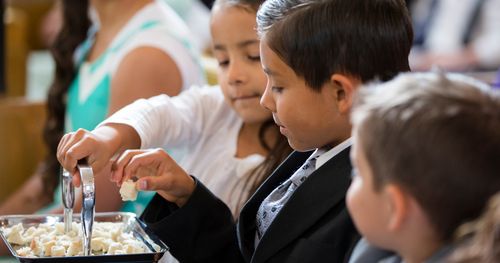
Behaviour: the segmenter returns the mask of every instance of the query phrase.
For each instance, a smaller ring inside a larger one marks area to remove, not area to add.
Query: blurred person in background
[[[216,0],[201,0],[202,3],[206,6],[207,6],[207,8],[211,9],[215,1]]]
[[[496,77],[494,81],[492,86],[495,88],[500,88],[500,68],[497,72]]]
[[[407,0],[408,7],[412,16],[415,31],[414,46],[410,55],[410,64],[413,71],[428,71],[433,65],[449,71],[473,71],[494,70],[500,66],[500,0]]]
[[[49,11],[43,17],[40,29],[40,34],[41,40],[44,44],[48,48],[52,46],[61,29],[63,21],[62,0],[56,0],[53,4]]]
[[[126,105],[140,98],[147,98],[159,94],[176,95],[193,84],[205,84],[205,77],[198,60],[199,52],[192,43],[192,37],[186,25],[163,1],[145,0],[61,0],[61,7],[63,24],[52,48],[52,52],[56,65],[55,80],[48,93],[48,117],[44,131],[44,139],[48,147],[48,155],[35,174],[0,206],[0,214],[30,214],[36,212],[62,212],[61,192],[59,182],[60,167],[55,156],[58,143],[64,133],[82,128],[92,129],[109,115]],[[96,204],[96,211],[128,211],[140,214],[151,198],[153,193],[141,193],[137,201],[123,203],[115,184],[109,181],[105,175],[96,175],[96,183],[97,195],[106,198],[99,198]],[[79,209],[81,203],[77,200],[75,210]]]
[[[195,42],[203,51],[208,52],[211,47],[211,40],[209,24],[210,24],[210,7],[206,5],[200,0],[162,0],[165,2],[182,18],[193,34],[194,40]]]
[[[209,25],[210,11],[213,1],[187,0],[161,0],[169,5],[172,10],[176,12],[179,17],[185,22],[192,34],[193,43],[203,50],[210,49],[210,34]],[[50,47],[55,39],[62,25],[62,9],[61,0],[56,0],[50,10],[44,16],[40,30],[41,39],[47,47]]]

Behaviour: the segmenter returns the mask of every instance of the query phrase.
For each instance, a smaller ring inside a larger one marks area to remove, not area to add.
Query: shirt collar
[[[352,138],[349,138],[327,151],[324,150],[326,149],[320,148],[316,149],[316,151],[311,156],[317,157],[316,164],[316,170],[318,169],[329,160],[347,148],[352,145]]]

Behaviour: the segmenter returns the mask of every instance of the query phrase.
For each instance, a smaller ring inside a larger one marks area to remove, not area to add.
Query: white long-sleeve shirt
[[[137,131],[141,139],[141,149],[162,147],[166,149],[182,146],[185,151],[185,156],[178,162],[188,173],[196,177],[231,208],[233,214],[237,214],[236,209],[242,205],[238,198],[241,192],[247,193],[249,186],[244,186],[243,182],[250,171],[264,160],[264,156],[256,154],[243,158],[235,158],[238,134],[243,122],[233,109],[226,103],[219,87],[201,88],[194,87],[175,97],[170,97],[162,95],[147,99],[139,100],[117,112],[103,123],[119,123],[129,125]]]

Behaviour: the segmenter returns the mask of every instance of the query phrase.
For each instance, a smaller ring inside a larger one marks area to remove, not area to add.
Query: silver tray
[[[122,222],[125,226],[125,232],[131,231],[136,238],[144,243],[150,252],[146,253],[115,255],[76,256],[66,257],[43,257],[35,258],[19,256],[7,240],[2,231],[0,231],[0,235],[13,255],[21,262],[49,262],[54,263],[63,262],[67,263],[76,262],[158,262],[159,260],[168,249],[168,247],[152,233],[148,230],[143,222],[136,218],[135,214],[123,212],[112,212],[108,213],[95,213],[95,222]],[[11,227],[21,222],[25,228],[32,226],[36,226],[42,223],[53,224],[63,221],[63,215],[9,215],[5,216],[0,216],[0,227]],[[80,223],[80,215],[75,215],[72,220]],[[158,246],[155,250],[154,243]]]

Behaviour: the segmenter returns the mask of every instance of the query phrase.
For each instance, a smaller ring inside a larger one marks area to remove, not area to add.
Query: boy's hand
[[[73,184],[78,187],[80,184],[80,176],[77,167],[78,160],[85,159],[92,168],[95,175],[98,173],[107,165],[108,165],[117,148],[113,143],[117,139],[115,138],[116,132],[110,127],[103,126],[92,132],[80,129],[75,132],[69,133],[63,136],[58,146],[57,153],[57,158],[63,167],[71,173],[73,174]]]
[[[128,150],[123,153],[115,164],[112,174],[112,180],[119,184],[133,177],[138,178],[136,186],[139,190],[146,190],[155,191],[168,201],[176,203],[180,207],[184,205],[191,195],[195,188],[195,180],[190,176],[162,149],[151,149],[149,150]]]

